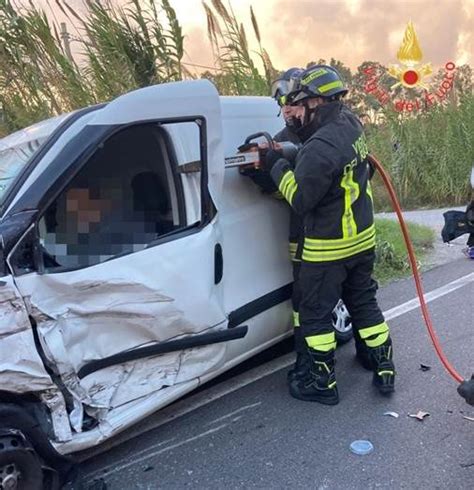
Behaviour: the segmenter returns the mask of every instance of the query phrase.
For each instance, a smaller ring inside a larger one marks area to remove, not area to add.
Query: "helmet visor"
[[[286,96],[292,92],[296,90],[298,84],[298,80],[294,78],[289,79],[291,80],[286,80],[280,79],[273,82],[271,88],[271,96],[278,101],[281,96]]]
[[[311,97],[311,95],[306,92],[303,87],[303,89],[298,91],[293,94],[292,93],[291,102],[293,104],[297,104],[297,103],[302,101]]]

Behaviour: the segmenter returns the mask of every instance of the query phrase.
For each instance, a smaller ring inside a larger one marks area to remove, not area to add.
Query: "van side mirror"
[[[12,273],[16,276],[20,276],[31,272],[38,271],[38,253],[37,255],[38,243],[37,229],[36,225],[32,225],[29,229],[12,249],[11,253],[8,259],[10,267],[12,268]]]

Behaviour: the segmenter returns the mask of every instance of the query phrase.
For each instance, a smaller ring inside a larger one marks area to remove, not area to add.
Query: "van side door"
[[[225,359],[226,341],[245,336],[245,328],[228,330],[222,300],[222,261],[219,223],[216,210],[222,177],[211,162],[222,161],[219,99],[215,88],[208,82],[181,82],[145,88],[120,97],[99,111],[76,137],[60,151],[54,160],[15,206],[13,211],[31,207],[38,208],[38,218],[7,258],[18,289],[25,299],[45,353],[78,404],[95,417],[156,391],[188,382],[198,383],[199,377],[221,366]],[[191,163],[195,164],[193,172],[184,171]],[[75,429],[79,430],[82,420],[80,416]],[[34,256],[33,264],[24,257]]]

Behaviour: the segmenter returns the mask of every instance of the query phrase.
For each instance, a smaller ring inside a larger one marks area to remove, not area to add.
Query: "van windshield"
[[[70,114],[65,114],[38,123],[22,130],[16,132],[4,138],[0,139],[0,202],[16,178],[22,171],[33,155],[45,142],[53,132]]]

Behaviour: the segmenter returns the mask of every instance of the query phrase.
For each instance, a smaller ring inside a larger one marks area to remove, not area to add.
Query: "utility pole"
[[[60,35],[63,42],[64,48],[67,56],[72,63],[73,59],[73,58],[70,46],[70,35],[67,30],[67,27],[65,22],[61,22],[60,26],[61,30],[61,34]]]

